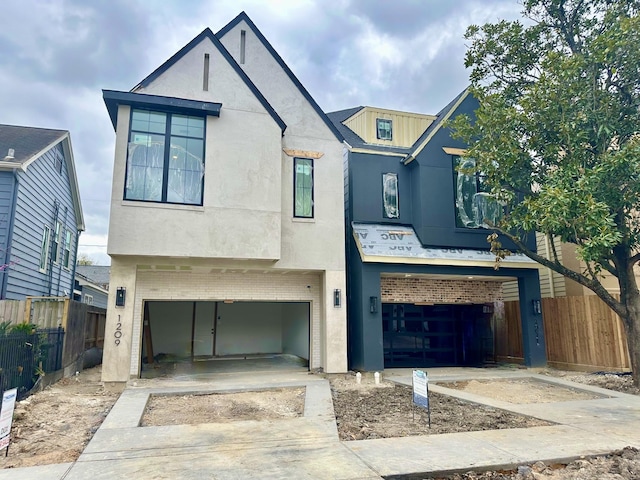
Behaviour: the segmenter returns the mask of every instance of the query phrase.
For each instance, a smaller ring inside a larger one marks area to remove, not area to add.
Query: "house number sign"
[[[114,332],[114,342],[117,347],[121,342],[122,332],[122,325],[120,315],[118,315],[118,321],[116,325],[116,328]]]

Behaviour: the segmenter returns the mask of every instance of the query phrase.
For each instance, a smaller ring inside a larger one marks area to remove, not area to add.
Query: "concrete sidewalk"
[[[640,448],[640,397],[573,383],[520,370],[480,369],[429,369],[430,390],[554,422],[554,426],[345,442],[339,442],[328,381],[317,376],[298,372],[261,373],[248,375],[219,375],[193,380],[154,382],[138,382],[126,389],[76,463],[0,471],[0,479],[26,480],[36,478],[44,480],[112,479],[117,478],[148,479],[199,479],[210,478],[223,480],[257,478],[266,479],[368,479],[391,478],[420,473],[458,471],[520,465],[537,461],[555,461],[608,452],[630,445]],[[273,421],[244,421],[231,423],[150,427],[138,427],[149,395],[154,394],[225,392],[299,386],[306,387],[304,417]],[[510,404],[439,386],[439,382],[479,378],[520,378],[527,377],[602,395],[599,399],[539,404]],[[386,371],[384,376],[400,383],[411,384],[410,371]]]

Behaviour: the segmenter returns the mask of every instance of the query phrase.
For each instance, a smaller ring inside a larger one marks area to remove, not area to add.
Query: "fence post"
[[[54,371],[56,371],[62,368],[62,363],[63,343],[64,329],[62,326],[58,326],[57,330],[56,347],[56,359]]]

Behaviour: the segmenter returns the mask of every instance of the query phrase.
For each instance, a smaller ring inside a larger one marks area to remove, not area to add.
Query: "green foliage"
[[[460,115],[452,122],[456,134],[471,145],[467,155],[476,159],[477,169],[485,173],[493,194],[508,206],[508,212],[495,227],[517,241],[525,231],[538,231],[577,245],[578,255],[589,265],[586,272],[576,272],[581,278],[574,277],[557,262],[549,266],[591,288],[611,304],[598,280],[603,269],[624,278],[638,259],[633,255],[640,247],[640,104],[640,1],[634,0],[525,0],[523,13],[527,20],[496,23],[469,27],[465,36],[471,43],[465,62],[471,69],[471,91],[481,103],[474,120]]]
[[[19,324],[15,324],[10,327],[9,332],[10,333],[18,333],[31,334],[36,332],[37,327],[35,324],[25,323],[21,323]]]

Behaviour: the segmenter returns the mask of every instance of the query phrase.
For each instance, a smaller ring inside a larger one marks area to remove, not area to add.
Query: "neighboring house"
[[[92,266],[78,265],[76,268],[74,294],[74,300],[101,308],[107,309],[109,274],[110,266]]]
[[[0,252],[2,268],[0,272],[1,286],[0,299],[22,299],[26,296],[60,296],[71,297],[74,285],[74,272],[79,234],[85,229],[69,131],[6,125],[0,125]]]
[[[546,364],[545,347],[540,309],[540,288],[537,264],[520,254],[507,257],[498,271],[494,269],[494,259],[486,239],[489,231],[483,227],[483,218],[494,218],[501,210],[482,190],[482,177],[457,172],[462,161],[465,145],[452,137],[446,122],[459,114],[473,115],[478,103],[466,90],[435,116],[415,114],[368,107],[359,107],[327,114],[346,139],[346,159],[344,172],[349,300],[349,368],[369,371],[392,367],[477,365],[492,358],[494,340],[491,327],[495,315],[502,315],[502,283],[514,279],[519,286],[525,363],[530,366]],[[526,241],[530,246],[535,240],[531,234]]]
[[[204,358],[285,353],[305,358],[310,368],[339,373],[346,370],[346,330],[344,232],[341,135],[246,14],[242,13],[215,35],[207,28],[129,92],[105,90],[103,96],[116,133],[115,159],[108,244],[112,264],[105,344],[103,375],[104,382],[124,382],[140,375],[142,361],[162,353],[181,357]]]

